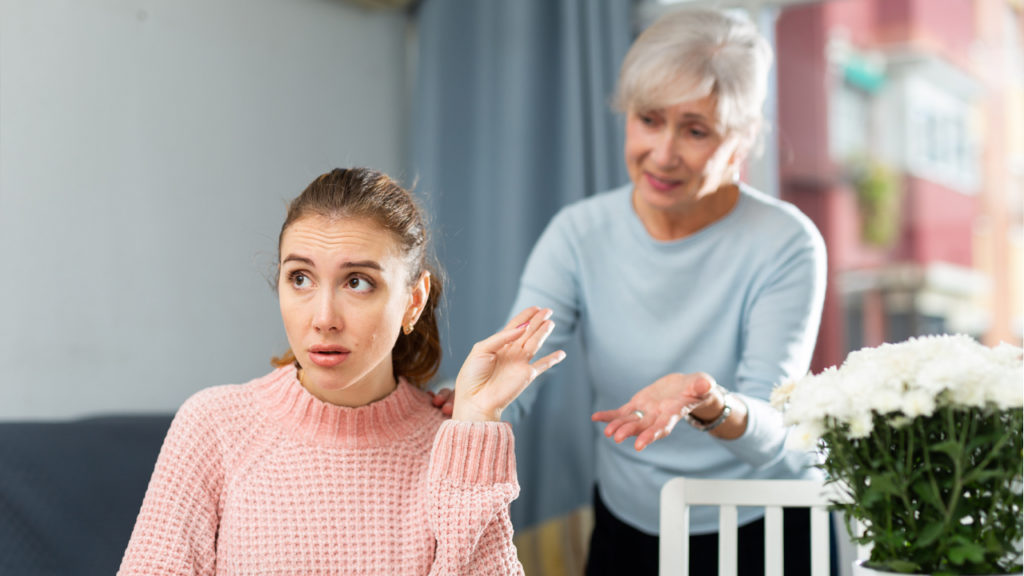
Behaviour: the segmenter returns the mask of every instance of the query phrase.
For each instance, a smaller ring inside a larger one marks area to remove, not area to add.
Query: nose
[[[678,143],[678,139],[674,130],[666,128],[657,135],[651,151],[651,158],[658,167],[669,169],[676,167],[679,161],[679,156],[677,148]]]
[[[316,295],[314,312],[312,320],[312,326],[318,332],[336,332],[341,330],[343,326],[341,315],[336,308],[334,294],[332,290],[328,289],[320,289]]]

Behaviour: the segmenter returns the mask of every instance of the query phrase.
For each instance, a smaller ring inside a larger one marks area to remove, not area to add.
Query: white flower
[[[794,427],[787,436],[785,445],[787,449],[798,451],[807,451],[815,449],[818,440],[824,431],[824,427],[815,425],[811,423],[803,423]]]
[[[849,422],[849,437],[854,439],[859,438],[864,438],[870,435],[872,428],[872,417],[870,413],[858,413]]]
[[[781,386],[773,393],[772,404],[784,411],[784,423],[794,426],[786,445],[812,447],[825,428],[826,419],[848,425],[850,438],[862,438],[872,433],[874,415],[886,415],[891,425],[905,426],[914,418],[931,416],[939,406],[952,405],[979,407],[990,405],[1000,408],[1024,406],[1024,374],[1022,370],[1022,349],[1005,344],[990,349],[964,334],[917,337],[897,344],[884,344],[875,348],[865,348],[851,353],[840,368],[831,367],[816,375],[810,374]]]
[[[936,407],[935,398],[925,390],[910,390],[903,396],[900,411],[907,417],[911,419],[920,416],[929,416],[933,414]]]

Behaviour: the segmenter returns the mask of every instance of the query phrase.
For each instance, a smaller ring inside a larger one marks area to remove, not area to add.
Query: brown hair
[[[410,266],[410,284],[414,283],[425,270],[431,274],[430,289],[426,303],[412,333],[400,334],[392,351],[393,370],[396,376],[401,375],[413,384],[422,387],[435,375],[440,365],[442,353],[436,312],[441,298],[443,281],[440,268],[430,251],[427,230],[421,211],[412,194],[383,173],[365,168],[335,169],[318,177],[297,197],[290,203],[279,237],[278,258],[279,263],[281,238],[290,225],[307,215],[317,215],[329,218],[367,218],[375,221],[394,235]],[[276,367],[296,363],[294,353],[290,350],[282,356],[270,360]]]

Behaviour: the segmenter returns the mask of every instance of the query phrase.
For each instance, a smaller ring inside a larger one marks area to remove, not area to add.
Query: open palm
[[[565,358],[563,350],[556,351],[532,363],[532,359],[552,331],[554,324],[550,319],[552,310],[530,307],[517,314],[504,329],[473,346],[456,379],[453,420],[498,421],[503,410],[538,376]]]
[[[682,416],[706,400],[716,381],[706,373],[683,374],[673,373],[660,378],[634,395],[630,401],[616,409],[596,412],[592,416],[593,421],[607,422],[603,433],[618,443],[631,436],[636,436],[635,449],[639,451],[655,441],[669,435]]]

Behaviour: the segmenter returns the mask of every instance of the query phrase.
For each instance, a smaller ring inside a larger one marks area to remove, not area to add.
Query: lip
[[[308,354],[311,362],[320,367],[331,367],[339,365],[346,360],[350,353],[348,349],[341,346],[325,345],[314,345],[308,349]]]
[[[650,186],[657,191],[664,192],[671,190],[679,186],[683,182],[679,180],[662,178],[649,172],[644,173],[645,178]]]

